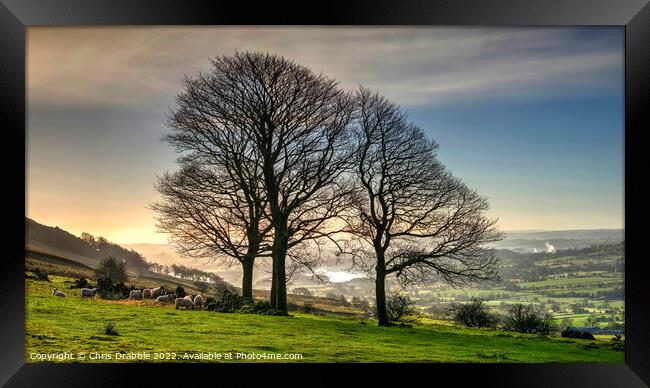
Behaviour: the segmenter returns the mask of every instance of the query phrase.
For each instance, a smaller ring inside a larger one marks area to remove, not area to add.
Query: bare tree
[[[196,89],[203,85],[186,78],[184,92],[177,96],[178,109],[168,114],[168,126],[174,130],[163,138],[184,154],[178,161],[180,169],[173,173],[167,173],[158,179],[156,187],[163,197],[163,201],[150,205],[157,212],[158,230],[170,234],[172,242],[181,254],[195,258],[223,259],[229,265],[234,259],[243,266],[242,296],[252,298],[252,286],[254,262],[257,257],[270,256],[272,226],[263,215],[267,204],[258,163],[252,159],[255,155],[252,143],[243,137],[238,127],[222,121],[212,114],[210,101],[202,98]]]
[[[356,265],[360,264],[375,275],[377,312],[379,325],[389,325],[386,307],[385,278],[393,273],[403,285],[428,282],[439,278],[453,285],[497,279],[498,260],[491,250],[483,248],[486,243],[500,240],[504,237],[495,228],[496,221],[489,220],[483,214],[488,207],[487,201],[468,188],[458,179],[453,177],[436,158],[437,143],[427,139],[421,129],[410,123],[397,105],[362,87],[357,94],[356,130],[357,154],[355,171],[360,188],[356,195],[355,217],[347,217],[348,231],[357,237],[349,242],[345,251],[351,255]]]
[[[197,155],[200,165],[213,164],[216,158],[229,175],[233,169],[238,172],[240,164],[244,166],[244,178],[225,176],[226,181],[232,181],[237,190],[245,191],[244,186],[262,187],[263,205],[261,209],[273,230],[272,243],[270,248],[273,264],[271,303],[273,307],[286,312],[286,260],[291,248],[324,238],[332,238],[341,228],[334,220],[347,205],[349,186],[340,178],[352,160],[348,125],[354,107],[350,96],[339,89],[336,81],[322,75],[317,75],[307,68],[277,55],[245,52],[213,59],[211,72],[184,79],[185,91],[178,99],[179,107],[170,117],[170,126],[174,131],[166,138],[182,150],[190,150]],[[229,162],[238,155],[243,155],[235,162]]]

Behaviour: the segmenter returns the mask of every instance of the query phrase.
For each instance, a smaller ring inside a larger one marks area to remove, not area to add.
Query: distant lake
[[[344,271],[335,271],[324,269],[323,272],[328,277],[330,281],[335,283],[344,282],[357,278],[361,278],[366,275],[359,273],[355,273]]]

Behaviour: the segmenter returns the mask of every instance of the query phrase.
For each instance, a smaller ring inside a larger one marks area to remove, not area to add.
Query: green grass
[[[78,352],[108,354],[138,352],[169,352],[181,357],[186,353],[213,352],[221,354],[252,353],[293,353],[302,355],[300,362],[567,362],[593,362],[624,363],[624,352],[603,340],[595,344],[590,341],[528,335],[499,331],[465,328],[427,319],[412,328],[398,327],[378,327],[375,322],[358,318],[327,317],[305,314],[295,314],[291,317],[215,313],[201,310],[178,311],[170,306],[160,306],[150,301],[107,301],[99,299],[81,301],[78,290],[70,290],[63,282],[69,278],[50,276],[52,283],[26,279],[26,362],[33,362],[30,353],[47,353]],[[66,299],[49,295],[54,286],[67,293]],[[113,336],[104,334],[108,322],[113,324],[119,335]],[[90,360],[86,358],[84,362],[117,361],[113,360]]]
[[[575,278],[568,278],[550,279],[532,282],[524,282],[520,283],[520,287],[527,289],[528,288],[550,287],[555,286],[572,286],[588,284],[610,284],[612,283],[617,284],[622,284],[623,280],[622,276],[610,276],[608,277],[597,277]]]

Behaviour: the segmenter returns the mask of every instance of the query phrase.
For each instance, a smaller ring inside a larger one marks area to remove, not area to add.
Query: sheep
[[[178,309],[181,307],[185,307],[185,309],[190,308],[190,306],[193,310],[195,306],[193,302],[194,301],[184,298],[176,298],[175,301],[175,308]]]
[[[169,303],[175,300],[176,296],[175,294],[168,294],[170,295],[165,295],[157,297],[156,301],[158,302],[165,303]]]
[[[142,299],[142,290],[132,290],[131,292],[130,290],[129,298],[132,299]]]
[[[145,298],[152,298],[152,289],[143,289],[142,292],[142,297]]]
[[[62,297],[66,297],[66,294],[63,292],[59,291],[56,289],[54,289],[52,293],[53,296]]]
[[[82,299],[87,297],[88,298],[94,299],[94,297],[98,289],[99,288],[88,289],[90,288],[82,288],[81,291],[81,297]]]
[[[163,286],[159,286],[161,287],[155,288],[152,291],[152,297],[157,297],[165,295],[165,291]]]
[[[204,302],[205,301],[203,297],[199,294],[194,297],[194,301],[193,301],[196,307],[202,307]]]
[[[193,299],[191,295],[187,295],[182,299],[185,299],[193,302]]]

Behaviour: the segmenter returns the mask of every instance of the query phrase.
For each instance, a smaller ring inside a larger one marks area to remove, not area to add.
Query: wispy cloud
[[[29,103],[37,105],[64,105],[138,109],[169,104],[179,88],[179,77],[209,68],[208,58],[241,50],[261,50],[281,54],[338,79],[345,88],[354,88],[361,83],[378,90],[404,105],[424,105],[485,98],[537,96],[562,91],[591,93],[596,88],[620,83],[612,78],[622,69],[623,59],[622,45],[609,34],[592,34],[587,37],[570,28],[386,28],[276,28],[202,27],[180,28],[139,28],[30,28],[28,35],[28,71]]]
[[[237,50],[258,50],[277,53],[338,79],[343,87],[354,90],[361,82],[404,106],[426,130],[436,130],[434,138],[440,142],[450,168],[489,197],[495,215],[508,228],[576,228],[620,224],[622,191],[613,188],[623,179],[616,169],[622,158],[622,131],[614,109],[602,102],[587,109],[561,109],[567,100],[546,102],[568,96],[620,96],[623,72],[623,29],[601,28],[523,28],[369,27],[350,28],[326,27],[77,27],[29,27],[27,36],[28,118],[27,216],[76,232],[84,230],[102,234],[117,241],[159,241],[161,236],[154,234],[152,214],[143,207],[158,197],[152,185],[155,174],[174,168],[174,149],[158,140],[165,130],[162,116],[180,89],[180,77],[209,69],[209,57],[232,54]],[[508,117],[498,112],[482,110],[480,103],[501,99]],[[569,176],[541,187],[536,184],[542,171],[557,177]],[[550,146],[547,138],[557,139],[562,148]],[[521,101],[527,102],[521,110],[508,109]],[[585,184],[582,192],[564,183]],[[580,163],[580,155],[593,157],[593,162]]]

